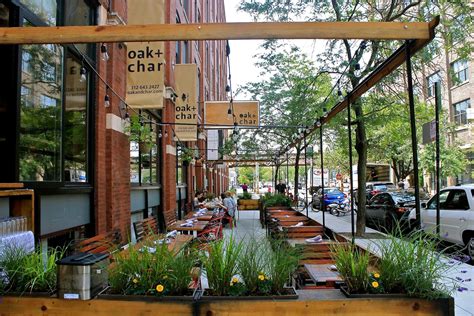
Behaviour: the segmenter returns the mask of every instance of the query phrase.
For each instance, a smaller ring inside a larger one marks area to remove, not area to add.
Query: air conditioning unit
[[[466,111],[467,120],[474,120],[474,108],[467,108]]]

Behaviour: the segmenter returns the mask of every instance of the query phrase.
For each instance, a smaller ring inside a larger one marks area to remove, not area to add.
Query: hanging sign
[[[176,124],[174,129],[176,135],[180,141],[197,141],[197,116],[198,112],[197,97],[197,64],[177,64],[175,67],[175,71],[176,91],[178,95],[175,104],[175,120]]]
[[[210,124],[205,128],[220,128],[220,126],[213,127],[212,125],[217,125],[234,126],[234,117],[235,115],[235,120],[239,126],[259,126],[259,101],[234,101],[232,106],[233,110],[234,116],[230,115],[228,113],[230,102],[228,101],[207,101],[205,104],[205,114],[204,112],[205,120],[204,118],[205,124]]]
[[[131,42],[127,44],[127,59],[126,70],[127,74],[126,97],[126,101],[131,107],[145,109],[163,109],[163,104],[165,87],[164,83],[165,63],[165,42]],[[165,23],[165,0],[136,0],[132,1],[128,1],[128,25],[141,24],[161,24]]]
[[[208,134],[207,141],[207,149],[208,147],[207,154],[207,159],[208,161],[213,160],[218,160],[218,156],[219,136],[219,131],[216,129],[212,130],[209,130],[207,134]]]

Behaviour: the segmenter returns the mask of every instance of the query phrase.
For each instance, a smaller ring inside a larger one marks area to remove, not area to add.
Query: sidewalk
[[[474,280],[474,266],[452,260],[448,261],[453,267],[449,275],[446,276],[446,281],[448,282],[453,279],[461,282],[460,286],[469,289],[462,292],[458,291],[454,292],[453,296],[455,300],[455,314],[458,316],[474,316],[474,281],[470,281],[462,282],[462,280]],[[325,216],[325,223],[327,227],[336,233],[343,234],[347,237],[350,242],[351,238],[351,218],[350,214],[345,216],[339,217],[326,213]],[[380,255],[378,247],[376,243],[381,241],[381,239],[359,238],[356,237],[355,242],[358,246],[369,251],[378,256]],[[323,221],[321,212],[317,212],[309,211],[309,217],[322,224]],[[366,228],[366,233],[370,234],[379,232],[370,228]]]

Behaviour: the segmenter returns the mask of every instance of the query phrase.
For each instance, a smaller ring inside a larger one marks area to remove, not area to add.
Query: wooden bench
[[[91,253],[97,254],[98,253],[105,253],[110,254],[120,248],[121,242],[121,233],[117,230],[97,235],[91,238],[83,240],[77,243],[75,249],[80,252]]]
[[[157,217],[152,216],[145,219],[133,223],[136,239],[137,242],[141,240],[145,237],[150,235],[154,235],[158,234],[158,222],[156,218]]]

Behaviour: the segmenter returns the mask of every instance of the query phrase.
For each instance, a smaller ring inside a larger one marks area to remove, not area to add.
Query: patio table
[[[167,246],[169,250],[176,254],[188,243],[193,240],[193,236],[189,235],[176,235],[176,237],[171,239],[170,238],[171,242]],[[155,235],[147,238],[139,242],[134,245],[128,247],[132,247],[136,250],[138,250],[145,246],[154,248],[162,246],[159,244],[155,244],[155,240],[166,239],[166,235],[159,235],[158,237]],[[122,258],[129,256],[129,248],[123,250],[119,253]]]
[[[320,283],[337,282],[342,282],[342,279],[337,271],[333,271],[329,268],[333,265],[329,264],[304,264],[304,268],[307,270],[308,274],[312,280],[316,284]]]
[[[181,226],[181,224],[185,224],[187,222],[184,220],[180,220],[175,223],[168,228],[171,230],[175,230],[183,232],[192,232],[193,236],[197,237],[198,232],[199,232],[203,231],[209,222],[210,221],[202,221],[200,220],[194,223],[192,223],[192,226]]]
[[[202,214],[197,216],[197,212],[191,212],[186,215],[186,219],[196,218],[199,221],[210,221],[214,215],[214,212],[210,211],[207,211]]]

